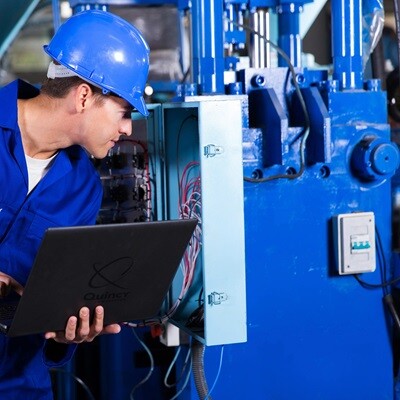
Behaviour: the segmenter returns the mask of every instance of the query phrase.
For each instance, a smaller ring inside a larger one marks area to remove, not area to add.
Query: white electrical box
[[[375,220],[373,212],[358,212],[360,213],[339,214],[333,218],[333,226],[338,273],[341,275],[350,274],[355,274],[375,271],[376,267],[375,230]]]
[[[160,337],[160,341],[166,346],[170,347],[175,346],[179,346],[180,344],[180,329],[174,325],[168,322],[164,324],[163,325],[163,331]]]

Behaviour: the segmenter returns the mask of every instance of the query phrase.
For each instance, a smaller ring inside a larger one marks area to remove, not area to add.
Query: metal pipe
[[[232,22],[229,22],[235,20],[234,8],[232,4],[227,4],[225,7],[226,20],[224,22],[224,31],[227,32],[233,32],[234,28],[235,28]],[[228,55],[231,56],[233,52],[233,44],[229,42],[228,47]]]
[[[251,16],[251,26],[254,31],[250,34],[249,52],[250,56],[250,66],[254,68],[260,68],[260,59],[259,42],[259,38],[257,34],[255,32],[259,32],[259,15],[257,10],[256,12],[252,13]]]
[[[259,19],[259,32],[260,34],[258,38],[259,56],[260,68],[265,68],[265,10],[261,9],[260,9],[258,13]]]
[[[249,50],[250,58],[250,66],[254,68],[262,68],[271,66],[271,62],[270,45],[268,41],[270,38],[270,14],[269,9],[259,9],[251,14],[251,26],[254,31],[250,36]]]
[[[264,17],[265,35],[266,39],[270,40],[271,35],[270,34],[270,13],[269,9],[266,9],[265,12]],[[269,42],[268,41],[264,41],[265,51],[265,67],[270,69],[271,65],[271,47]]]
[[[288,4],[283,4],[277,7],[279,37],[278,42],[279,46],[288,56],[291,62],[294,67],[301,67],[301,46],[299,20],[299,15],[302,10],[302,6],[294,3],[290,3]],[[287,66],[287,62],[279,55],[278,60],[278,66]]]
[[[179,32],[180,52],[180,63],[183,76],[183,81],[186,81],[190,74],[191,62],[190,64],[191,55],[190,51],[191,47],[191,38],[187,36],[190,34],[186,28],[187,20],[187,10],[179,10],[178,15]]]
[[[59,0],[52,0],[52,8],[53,20],[54,32],[56,32],[60,26],[61,24],[60,5]]]
[[[362,39],[362,4],[361,0],[332,0],[331,6],[332,22],[332,45],[333,67],[333,79],[338,80],[340,89],[342,90],[355,89],[362,89],[363,85]]]
[[[192,10],[193,36],[193,78],[199,86],[199,92],[202,94],[208,94],[224,93],[224,56],[223,25],[221,22],[223,19],[223,4],[221,0],[194,0]]]

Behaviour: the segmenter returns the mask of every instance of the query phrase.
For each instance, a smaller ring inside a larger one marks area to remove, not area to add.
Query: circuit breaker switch
[[[338,272],[340,275],[351,274],[355,274],[375,271],[376,267],[375,232],[375,220],[373,212],[359,212],[357,213],[339,214],[333,218],[334,241]]]
[[[368,252],[371,247],[369,235],[351,235],[351,253],[357,253]]]

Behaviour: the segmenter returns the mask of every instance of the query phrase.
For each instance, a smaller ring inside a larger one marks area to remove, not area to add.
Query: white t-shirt
[[[25,157],[28,171],[28,195],[31,191],[39,182],[46,174],[50,168],[52,162],[55,157],[58,153],[56,153],[51,157],[47,159],[37,159],[29,157],[25,153]]]

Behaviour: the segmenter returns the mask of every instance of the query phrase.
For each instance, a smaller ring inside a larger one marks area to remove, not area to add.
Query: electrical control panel
[[[362,273],[375,271],[376,267],[375,232],[375,218],[373,212],[358,212],[360,213],[339,214],[333,218],[333,225],[337,265],[338,273],[341,275]]]
[[[99,173],[103,188],[103,197],[101,207],[97,217],[97,224],[144,222],[157,219],[157,189],[161,186],[159,181],[161,161],[159,155],[158,142],[160,109],[159,105],[149,105],[149,116],[146,120],[138,113],[132,114],[132,136],[122,136],[114,147],[110,149],[106,157],[102,160],[92,159],[94,165]]]
[[[243,169],[242,162],[242,101],[232,96],[205,96],[199,101],[187,101],[183,103],[169,103],[163,104],[165,171],[166,188],[165,192],[166,218],[197,218],[198,224],[192,241],[189,246],[181,269],[182,273],[175,278],[171,295],[173,302],[179,301],[179,306],[171,317],[174,324],[206,345],[217,345],[247,341],[245,274]]]

